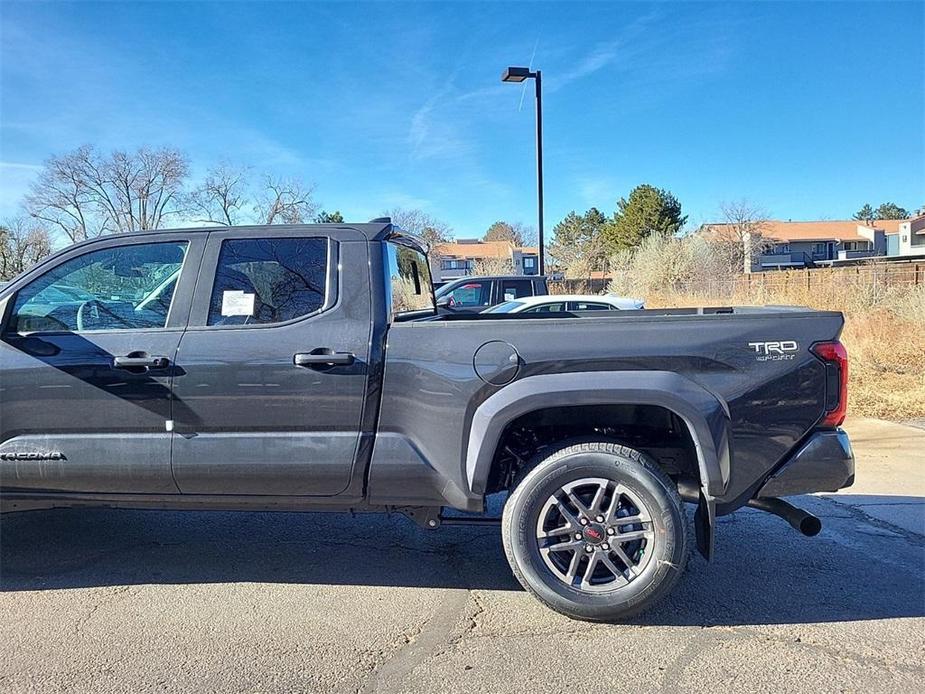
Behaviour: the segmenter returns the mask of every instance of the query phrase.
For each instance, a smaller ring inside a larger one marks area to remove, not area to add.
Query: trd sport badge
[[[748,345],[754,351],[757,361],[778,361],[793,360],[797,351],[799,351],[799,346],[796,341],[788,340],[783,341],[749,342]]]

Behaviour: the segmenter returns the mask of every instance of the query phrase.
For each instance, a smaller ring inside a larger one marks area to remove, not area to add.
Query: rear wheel
[[[522,477],[509,498],[503,512],[502,535],[507,556],[514,573],[523,586],[551,608],[572,617],[595,621],[610,621],[633,616],[669,593],[682,573],[689,554],[689,531],[683,504],[671,479],[646,454],[617,444],[597,441],[568,445],[543,458]]]

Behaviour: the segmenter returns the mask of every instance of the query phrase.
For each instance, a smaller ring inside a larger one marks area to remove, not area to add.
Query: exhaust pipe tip
[[[808,537],[812,537],[817,535],[821,532],[822,524],[820,519],[812,515],[807,513],[805,517],[801,521],[800,519],[798,530],[804,535]]]
[[[781,499],[773,497],[755,498],[748,501],[747,506],[776,515],[785,520],[795,529],[805,536],[810,537],[818,535],[822,528],[821,520],[815,516]]]

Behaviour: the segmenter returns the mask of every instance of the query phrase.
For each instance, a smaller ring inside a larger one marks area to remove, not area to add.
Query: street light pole
[[[502,75],[502,81],[519,83],[529,78],[534,79],[536,99],[536,145],[537,179],[538,233],[538,258],[540,275],[545,275],[544,222],[543,164],[542,127],[542,93],[541,70],[532,71],[528,68],[520,67],[508,67]]]
[[[536,113],[536,149],[537,171],[538,217],[538,249],[539,271],[540,275],[545,275],[544,226],[544,202],[543,177],[542,97],[541,70],[536,70],[535,75]]]

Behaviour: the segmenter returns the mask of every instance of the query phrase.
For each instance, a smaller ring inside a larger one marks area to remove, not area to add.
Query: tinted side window
[[[531,280],[505,280],[502,285],[503,301],[509,301],[524,297],[528,297],[533,295],[533,289]]]
[[[450,298],[449,307],[463,307],[486,306],[490,305],[491,284],[487,282],[467,282],[448,293]]]
[[[558,303],[554,303],[544,304],[524,310],[523,313],[556,313],[565,311],[564,303],[560,302]]]
[[[92,251],[61,263],[23,288],[16,297],[9,326],[10,331],[19,333],[61,331],[126,330],[165,327],[187,247],[186,241],[118,246]]]
[[[324,306],[325,300],[328,253],[328,240],[323,238],[255,238],[251,239],[230,239],[222,242],[210,302],[208,325],[252,325],[284,322],[316,312]]]
[[[609,310],[611,307],[607,304],[592,302],[569,302],[569,311],[576,311],[603,310]]]

